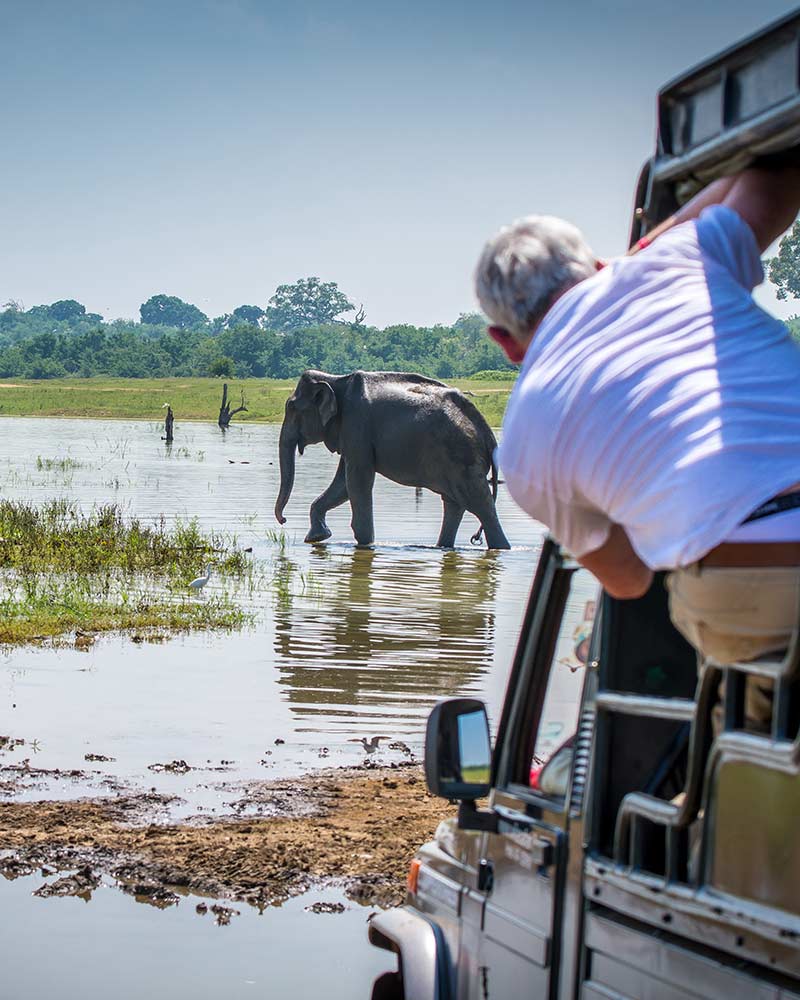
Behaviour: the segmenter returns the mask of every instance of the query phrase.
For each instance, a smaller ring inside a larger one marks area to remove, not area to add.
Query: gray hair
[[[525,340],[541,320],[555,298],[574,285],[596,272],[596,259],[580,231],[573,225],[557,217],[532,215],[517,220],[499,231],[485,246],[477,266],[475,276],[476,293],[483,310],[492,323],[501,326],[517,339]]]

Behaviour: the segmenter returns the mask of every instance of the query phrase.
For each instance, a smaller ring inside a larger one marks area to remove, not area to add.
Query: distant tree
[[[86,314],[86,309],[82,304],[73,299],[56,301],[47,307],[49,317],[54,320],[69,322],[73,322],[78,319],[83,318]]]
[[[249,324],[240,323],[220,333],[217,343],[217,354],[232,358],[235,364],[237,374],[240,378],[250,376],[263,377],[266,373],[263,356],[273,339],[280,339],[273,333]]]
[[[279,286],[270,300],[266,313],[267,325],[273,329],[284,331],[319,325],[336,321],[343,313],[352,312],[356,308],[339,289],[335,282],[322,283],[318,277],[308,277],[297,281],[292,284]]]
[[[208,325],[208,317],[195,306],[182,300],[178,297],[159,294],[152,297],[140,306],[140,314],[142,323],[176,327],[180,329],[189,329]]]
[[[777,287],[776,295],[779,300],[785,300],[789,298],[800,298],[800,221],[796,221],[791,230],[780,242],[777,256],[767,261],[768,272],[770,281]]]
[[[229,329],[233,323],[233,313],[226,313],[213,318],[210,322],[210,327],[213,333],[217,334],[224,330]]]
[[[19,319],[24,313],[24,308],[21,302],[10,300],[0,306],[0,330],[10,328],[16,325]]]
[[[211,322],[211,328],[214,333],[230,330],[244,324],[264,329],[266,312],[258,306],[242,305],[234,309],[232,313],[226,313],[214,318]]]
[[[481,314],[472,312],[470,313],[461,313],[453,325],[453,329],[460,337],[464,341],[471,347],[475,347],[485,339],[488,339],[487,328],[487,321]]]
[[[241,305],[233,310],[232,316],[241,322],[258,326],[261,325],[261,321],[266,317],[266,311],[257,306],[251,305]]]
[[[235,364],[232,358],[224,356],[219,356],[209,365],[209,375],[216,377],[233,377],[235,374]]]

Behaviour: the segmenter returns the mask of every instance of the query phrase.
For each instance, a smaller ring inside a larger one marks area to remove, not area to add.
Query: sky
[[[311,274],[336,283],[354,303],[363,303],[371,325],[452,323],[460,313],[476,309],[471,276],[482,244],[499,226],[531,211],[561,215],[581,226],[599,256],[624,252],[637,173],[655,146],[655,98],[660,85],[794,7],[778,0],[564,1],[371,0],[0,0],[0,303],[14,298],[26,307],[72,297],[107,318],[138,318],[139,305],[155,293],[178,295],[215,317],[245,303],[265,306],[277,286]],[[798,312],[796,304],[778,304],[781,315]]]

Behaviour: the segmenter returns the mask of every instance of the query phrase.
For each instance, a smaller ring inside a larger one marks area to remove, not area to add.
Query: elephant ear
[[[332,388],[327,382],[321,381],[315,384],[313,394],[313,398],[319,414],[323,427],[326,427],[337,414],[338,408],[336,397]]]

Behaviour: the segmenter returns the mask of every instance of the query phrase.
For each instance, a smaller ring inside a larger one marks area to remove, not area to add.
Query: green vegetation
[[[418,327],[400,323],[381,329],[366,324],[364,307],[356,308],[334,283],[311,277],[278,288],[265,307],[245,304],[211,320],[195,306],[174,296],[157,294],[140,306],[141,322],[122,320],[107,322],[72,299],[26,309],[10,301],[0,308],[0,379],[43,379],[102,376],[132,378],[216,376],[296,379],[304,369],[315,368],[341,374],[355,369],[413,371],[443,379],[464,378],[482,371],[514,372],[502,353],[486,334],[484,321],[478,314],[463,314],[451,326]]]
[[[120,570],[130,573],[146,573],[188,583],[211,559],[222,574],[240,576],[247,572],[248,562],[243,553],[235,549],[235,539],[229,540],[215,534],[203,535],[194,521],[168,527],[163,519],[155,525],[144,524],[136,519],[125,521],[118,506],[111,504],[85,514],[73,503],[63,500],[53,500],[38,508],[22,502],[0,501],[0,569],[12,569],[27,572],[63,572],[96,573],[109,570]]]
[[[490,780],[490,769],[488,766],[479,765],[475,766],[463,766],[461,772],[461,777],[464,782],[476,784],[489,784]]]
[[[97,377],[86,379],[53,379],[42,381],[16,379],[0,381],[0,416],[55,416],[123,419],[148,419],[163,421],[163,403],[172,405],[178,430],[181,421],[192,420],[216,421],[221,397],[221,382],[211,378],[116,379]],[[231,387],[236,397],[243,391],[249,412],[237,414],[235,421],[282,422],[285,404],[297,380],[246,379],[238,381]],[[447,379],[449,383],[467,392],[492,426],[500,425],[516,372],[509,371],[506,381],[488,380]]]
[[[776,287],[776,296],[780,301],[789,298],[800,298],[800,221],[796,221],[788,234],[780,242],[777,256],[768,260],[766,269],[770,280]]]
[[[157,630],[170,633],[203,629],[235,629],[247,623],[248,615],[224,597],[196,600],[170,600],[167,595],[155,595],[140,591],[123,590],[113,595],[99,595],[95,593],[92,581],[79,577],[67,580],[22,576],[18,586],[12,590],[0,583],[0,645],[15,645],[60,637],[73,631],[90,634],[112,631],[139,632]]]
[[[82,463],[78,461],[68,457],[60,459],[52,458],[44,458],[41,456],[37,456],[36,465],[38,471],[47,471],[68,472],[80,467]]]
[[[305,279],[301,279],[293,284],[279,286],[270,300],[268,308],[262,315],[265,325],[275,330],[283,332],[334,323],[343,313],[354,312],[355,307],[338,288],[335,282],[322,283],[316,276]],[[359,325],[364,319],[363,309],[359,309],[354,322]],[[234,314],[241,314],[242,306]]]
[[[134,519],[125,522],[119,509],[113,504],[85,514],[75,505],[59,499],[37,508],[24,503],[0,502],[0,643],[17,643],[61,635],[75,629],[96,632],[111,630],[225,628],[241,626],[249,617],[225,595],[205,595],[192,599],[184,596],[186,584],[210,563],[219,575],[242,581],[250,575],[251,567],[244,553],[237,549],[235,538],[203,534],[194,522],[168,527],[163,520],[151,526]]]

